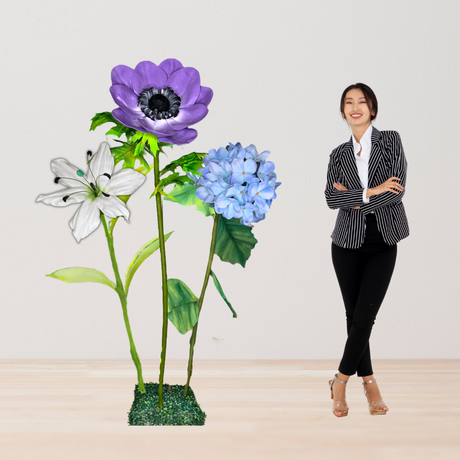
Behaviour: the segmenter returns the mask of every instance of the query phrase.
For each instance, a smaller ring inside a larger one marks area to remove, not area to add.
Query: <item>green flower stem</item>
[[[120,299],[122,307],[124,320],[129,339],[131,356],[137,370],[138,382],[138,387],[141,393],[146,393],[143,380],[141,363],[135,347],[127,311],[127,298],[120,276],[118,266],[115,255],[113,243],[113,235],[109,232],[105,216],[102,212],[101,214],[101,219],[107,240],[114,273],[116,280],[116,291]]]
[[[162,278],[163,308],[162,345],[160,363],[159,386],[158,396],[159,395],[158,407],[161,408],[163,405],[163,386],[167,340],[168,318],[168,296],[167,279],[166,260],[165,245],[163,221],[162,199],[160,193],[156,193],[155,197],[156,201],[157,216],[159,237],[161,258]],[[159,150],[154,157],[154,180],[155,190],[160,181],[159,158]]]
[[[200,314],[204,298],[211,272],[212,263],[215,250],[217,232],[218,224],[219,214],[215,213],[214,216],[214,222],[212,232],[212,236],[209,255],[207,267],[200,297],[198,303],[198,319]],[[188,375],[187,382],[184,389],[184,396],[187,396],[189,386],[192,373],[193,361],[194,348],[196,340],[197,333],[198,321],[197,322],[193,329],[190,340],[190,345],[188,367],[187,371]]]

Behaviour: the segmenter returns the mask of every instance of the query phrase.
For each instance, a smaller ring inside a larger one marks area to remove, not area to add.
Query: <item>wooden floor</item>
[[[5,460],[57,460],[128,459],[195,460],[265,460],[274,459],[333,460],[337,459],[396,460],[455,460],[460,458],[460,360],[373,360],[374,370],[384,400],[390,409],[386,416],[369,416],[360,378],[354,375],[347,387],[347,400],[350,410],[348,417],[338,418],[333,415],[328,383],[336,370],[337,362],[330,360],[195,361],[191,387],[207,416],[205,425],[200,427],[128,427],[126,418],[133,399],[135,369],[131,361],[4,361],[0,362],[0,459]],[[184,385],[187,362],[169,360],[166,364],[165,383]],[[144,380],[158,382],[158,361],[144,361]]]

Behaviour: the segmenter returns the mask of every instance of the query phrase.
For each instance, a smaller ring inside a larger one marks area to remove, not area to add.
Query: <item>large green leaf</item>
[[[208,203],[203,203],[203,201],[196,197],[197,186],[185,182],[181,188],[180,185],[176,185],[168,194],[172,197],[176,199],[181,205],[188,206],[195,205],[197,210],[201,212],[206,216],[209,216],[215,213],[213,208],[210,207]],[[175,201],[166,197],[163,199],[170,201]]]
[[[222,261],[234,264],[238,263],[244,267],[246,262],[250,258],[251,250],[255,247],[257,240],[252,233],[252,227],[241,225],[239,219],[227,219],[221,215],[218,224],[215,251]]]
[[[158,237],[151,240],[144,245],[138,252],[129,266],[126,273],[125,290],[126,294],[128,294],[129,287],[131,283],[133,277],[137,270],[144,261],[152,254],[159,249],[160,245],[159,237]],[[173,232],[171,232],[165,235],[165,241],[170,237]]]
[[[232,312],[233,314],[233,318],[237,318],[237,315],[231,304],[228,300],[225,294],[217,277],[213,271],[211,271],[211,275],[213,279],[216,288],[221,296],[228,306]]]
[[[183,334],[190,330],[194,327],[198,320],[199,313],[198,308],[198,299],[183,281],[176,279],[168,279],[167,283],[168,287],[168,317],[180,333]]]
[[[110,280],[109,280],[105,274],[97,270],[89,268],[83,267],[72,267],[58,270],[50,274],[46,275],[64,282],[71,283],[80,283],[91,282],[103,284],[108,286],[114,289],[116,288],[115,284]]]

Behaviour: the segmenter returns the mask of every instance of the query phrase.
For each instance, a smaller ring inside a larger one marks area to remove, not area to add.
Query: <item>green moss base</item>
[[[183,396],[185,385],[173,385],[163,384],[163,407],[158,409],[158,395],[159,383],[145,383],[146,393],[143,394],[139,391],[137,383],[134,392],[134,401],[128,415],[128,424],[132,426],[161,425],[204,425],[205,421],[206,415],[201,409],[190,386],[186,397]]]

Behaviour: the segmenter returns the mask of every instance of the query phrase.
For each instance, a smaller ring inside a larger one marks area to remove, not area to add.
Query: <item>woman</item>
[[[402,200],[405,190],[407,164],[399,134],[395,131],[379,131],[370,124],[377,117],[378,105],[374,92],[366,84],[358,83],[347,87],[341,97],[340,112],[353,131],[350,140],[334,149],[330,156],[325,194],[329,208],[339,210],[332,238],[332,259],[346,309],[346,319],[348,336],[341,362],[333,380],[329,381],[334,415],[341,417],[348,415],[345,391],[347,381],[354,373],[363,378],[363,386],[371,415],[384,414],[389,410],[382,400],[377,383],[373,376],[369,345],[370,334],[378,311],[386,293],[395,265],[397,250],[397,242],[409,235],[408,224]]]

